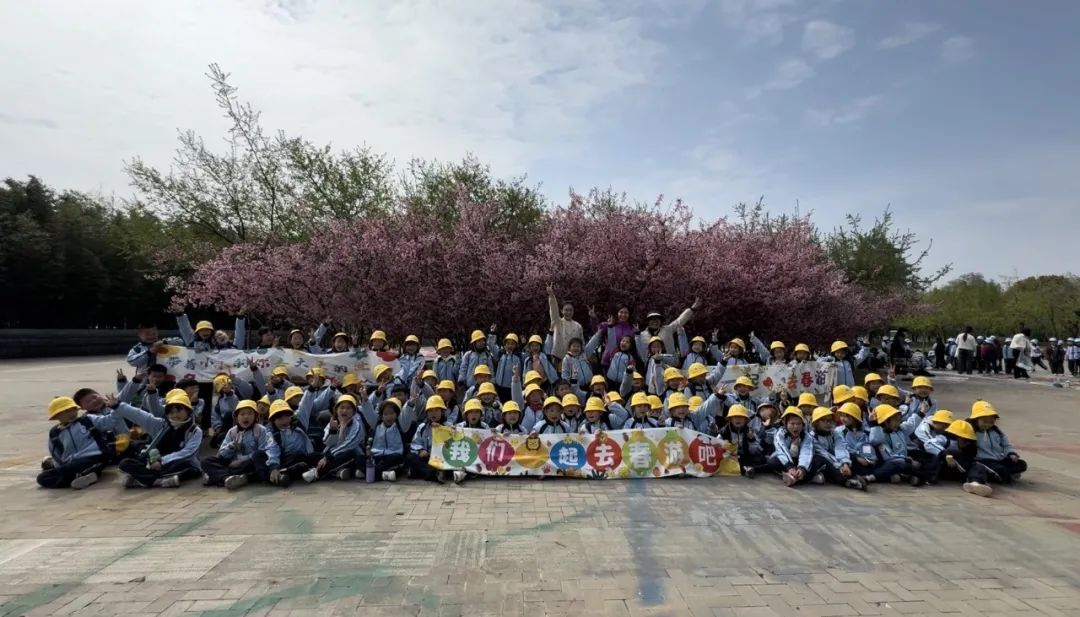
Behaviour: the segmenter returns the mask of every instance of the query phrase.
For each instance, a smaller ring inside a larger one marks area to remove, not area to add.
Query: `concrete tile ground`
[[[1032,466],[1023,483],[987,500],[966,495],[957,487],[876,486],[867,494],[831,487],[785,488],[772,478],[673,479],[640,481],[478,480],[463,485],[330,483],[279,490],[253,485],[232,493],[191,484],[176,490],[124,491],[112,471],[103,483],[82,492],[38,490],[32,479],[45,447],[44,403],[85,383],[106,389],[119,358],[0,362],[0,423],[0,615],[408,615],[803,616],[858,615],[1080,615],[1080,392],[994,379],[939,378],[938,396],[950,409],[965,411],[980,394],[1004,412],[1003,424]]]

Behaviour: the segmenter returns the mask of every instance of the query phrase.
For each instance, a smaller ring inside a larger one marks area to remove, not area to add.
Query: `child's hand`
[[[165,345],[162,341],[157,341],[150,346],[150,351],[155,354],[161,353],[161,350]]]
[[[711,339],[713,343],[717,343],[718,342],[719,332],[720,332],[718,328],[714,328],[712,331],[711,335]]]
[[[113,408],[118,405],[118,400],[115,394],[109,394],[104,397],[106,407]]]
[[[517,379],[520,375],[520,368],[519,366],[515,364],[512,368],[512,377]]]
[[[802,467],[795,469],[792,475],[796,480],[801,480],[806,476],[806,471]]]
[[[212,438],[217,434],[217,429],[213,427],[211,427],[208,431],[208,435],[211,439]]]
[[[159,461],[155,462],[148,465],[148,469],[158,471],[156,470],[161,470],[163,464]]]
[[[429,452],[425,450],[421,450],[418,455],[421,459],[427,460],[429,458],[430,454]]]
[[[929,405],[926,401],[922,401],[919,406],[919,410],[921,415],[925,415],[928,411],[929,409]]]
[[[232,469],[236,469],[241,467],[247,462],[238,458],[229,463],[229,467]]]
[[[724,384],[717,384],[714,389],[715,394],[719,397],[723,397],[726,393],[725,389],[723,385]]]
[[[590,305],[587,308],[588,313],[587,313],[590,318],[592,319],[596,319],[597,315],[594,306]]]
[[[493,323],[492,323],[489,328],[489,332],[493,334],[496,333],[497,329],[497,324]]]
[[[546,285],[546,290],[549,295],[553,294],[554,292],[554,288],[552,283],[548,282]]]
[[[126,376],[123,370],[121,369],[117,369],[116,374],[116,380],[119,381],[126,381]]]
[[[273,469],[270,473],[270,479],[271,483],[276,484],[280,481],[281,473],[279,469]]]
[[[253,371],[257,371],[258,369],[258,365],[254,358],[248,358],[248,368]]]
[[[329,426],[332,430],[337,430],[339,427],[339,423],[338,419],[335,417],[330,419]]]
[[[1012,453],[1008,455],[1008,458],[1014,463],[1019,461],[1019,457],[1017,453]]]
[[[849,464],[843,464],[840,469],[840,472],[843,477],[847,477],[851,475],[851,468]]]

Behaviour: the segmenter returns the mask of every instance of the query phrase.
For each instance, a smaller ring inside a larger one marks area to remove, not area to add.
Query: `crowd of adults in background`
[[[961,374],[1006,374],[1018,379],[1026,379],[1039,368],[1053,375],[1063,375],[1067,372],[1076,377],[1080,371],[1080,338],[1066,338],[1050,337],[1046,343],[1041,344],[1032,334],[1030,328],[1023,328],[1013,336],[976,335],[970,326],[956,336],[943,341],[941,337],[937,338],[933,349],[934,367],[940,370],[952,369]]]

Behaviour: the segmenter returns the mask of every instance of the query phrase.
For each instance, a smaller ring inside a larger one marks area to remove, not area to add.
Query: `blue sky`
[[[225,127],[202,74],[211,61],[231,72],[242,96],[263,110],[265,126],[344,147],[366,143],[403,163],[413,156],[454,159],[472,151],[502,175],[529,174],[555,202],[563,200],[569,187],[611,186],[641,200],[682,197],[705,219],[731,214],[731,204],[763,197],[773,211],[812,210],[818,224],[829,229],[851,211],[872,217],[890,203],[900,224],[935,243],[928,265],[954,264],[956,274],[979,270],[992,277],[1067,272],[1080,228],[1080,129],[1077,98],[1080,93],[1080,2],[796,2],[789,0],[705,2],[277,2],[98,2],[0,3],[0,75],[0,175],[37,174],[53,185],[129,196],[122,162],[136,155],[167,167],[179,128],[193,128],[212,141]]]

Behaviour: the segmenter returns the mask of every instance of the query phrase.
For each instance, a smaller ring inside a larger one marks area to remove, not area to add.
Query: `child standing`
[[[437,342],[436,351],[438,357],[434,361],[433,368],[439,381],[445,381],[458,382],[458,377],[459,359],[455,354],[454,346],[448,338],[442,338]]]
[[[474,373],[481,366],[486,367],[489,377],[493,371],[495,366],[493,355],[488,348],[489,342],[481,330],[474,330],[471,335],[470,340],[471,349],[462,356],[459,374],[459,380],[468,388],[475,385]],[[494,325],[492,325],[491,346],[495,347]]]

